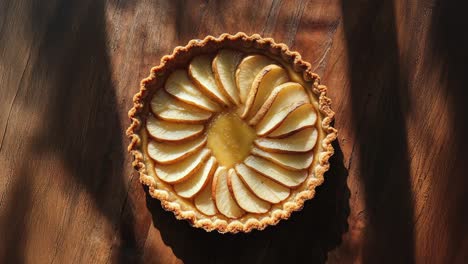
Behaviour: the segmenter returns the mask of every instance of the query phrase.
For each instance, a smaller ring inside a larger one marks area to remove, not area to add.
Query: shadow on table
[[[26,229],[29,217],[31,216],[30,212],[33,202],[32,189],[29,181],[28,183],[27,167],[24,165],[16,175],[17,178],[10,195],[5,203],[4,213],[0,219],[0,227],[2,231],[2,247],[0,247],[0,263],[25,263],[26,259],[25,258],[24,249],[27,243],[27,236]]]
[[[126,220],[127,226],[120,226],[120,216],[126,193],[126,180],[123,175],[124,149],[122,142],[123,129],[117,110],[118,104],[112,78],[108,51],[104,1],[62,1],[52,2],[48,5],[35,0],[31,0],[23,5],[31,10],[15,10],[11,8],[8,12],[18,12],[18,17],[24,14],[23,25],[18,26],[17,30],[25,30],[31,41],[31,59],[20,85],[21,92],[27,94],[22,105],[43,115],[40,125],[31,141],[24,141],[27,146],[24,152],[31,157],[23,160],[41,160],[37,157],[52,157],[65,167],[65,174],[51,174],[52,182],[57,177],[68,177],[60,180],[65,183],[62,191],[66,193],[70,208],[64,212],[64,221],[54,231],[58,235],[50,238],[60,252],[68,225],[78,213],[75,207],[85,193],[91,197],[91,207],[96,207],[116,232],[116,254],[115,259],[122,262],[134,255],[132,250],[136,244],[133,232],[133,215]],[[21,168],[15,171],[11,197],[6,198],[14,205],[15,210],[7,209],[2,223],[2,230],[12,230],[1,237],[8,245],[8,252],[0,259],[0,263],[23,263],[26,247],[29,238],[27,222],[28,211],[42,203],[41,197],[33,196],[34,191],[29,184],[34,184],[35,167],[20,164]],[[80,234],[83,240],[90,239],[92,234]],[[24,122],[28,122],[28,116],[24,116]],[[14,50],[13,42],[8,49]]]
[[[446,263],[465,263],[468,259],[468,193],[466,189],[468,182],[466,170],[468,162],[468,156],[465,152],[468,148],[468,120],[466,116],[468,109],[467,105],[468,97],[468,36],[467,32],[468,24],[466,13],[468,5],[467,1],[447,0],[437,0],[434,5],[429,33],[429,63],[431,69],[436,65],[442,69],[440,79],[440,88],[445,89],[446,103],[449,119],[448,123],[453,126],[449,129],[451,133],[446,144],[450,151],[448,157],[442,157],[450,160],[443,176],[439,179],[440,184],[434,184],[434,192],[438,193],[440,197],[445,197],[437,205],[441,213],[447,217],[447,250],[440,253]]]
[[[336,247],[341,241],[341,235],[348,229],[347,218],[349,214],[349,202],[350,193],[346,183],[347,177],[347,171],[343,164],[343,154],[336,140],[334,144],[335,154],[330,161],[332,170],[326,173],[324,185],[318,187],[315,198],[306,202],[302,211],[293,213],[289,220],[280,222],[277,226],[271,226],[262,231],[254,231],[248,234],[220,234],[214,231],[210,233],[192,227],[185,221],[176,220],[173,214],[162,209],[159,201],[152,198],[147,194],[147,206],[152,214],[154,226],[160,231],[163,241],[172,248],[175,255],[186,263],[287,263],[298,263],[306,259],[313,263],[322,263],[326,261],[328,251]]]
[[[380,1],[365,0],[356,2],[342,0],[342,10],[345,44],[347,48],[353,119],[353,123],[356,136],[356,148],[359,154],[356,172],[365,191],[365,209],[363,213],[367,223],[364,235],[363,263],[414,263],[414,255],[413,198],[411,190],[411,179],[409,165],[406,119],[409,106],[407,102],[408,94],[407,73],[405,67],[399,60],[394,2],[390,0]]]

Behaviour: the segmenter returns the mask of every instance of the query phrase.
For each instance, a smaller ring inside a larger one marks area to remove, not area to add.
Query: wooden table
[[[187,263],[321,263],[326,260],[332,263],[468,263],[468,183],[467,126],[468,44],[466,9],[454,0],[369,1],[322,0],[308,1],[164,1],[90,0],[74,1],[0,0],[0,196],[0,263],[102,263],[106,262]],[[159,60],[176,46],[186,44],[190,39],[240,31],[272,37],[300,52],[315,68],[329,88],[339,132],[332,168],[314,200],[307,202],[305,208],[277,226],[249,234],[221,235],[192,228],[161,209],[159,202],[148,198],[131,166],[131,157],[126,153],[127,139],[124,132],[129,123],[127,113],[140,81]]]

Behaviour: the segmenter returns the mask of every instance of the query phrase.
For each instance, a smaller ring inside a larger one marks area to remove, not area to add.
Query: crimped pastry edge
[[[163,208],[168,211],[172,211],[178,220],[187,220],[192,226],[211,231],[216,230],[221,233],[228,233],[249,232],[255,229],[262,230],[270,225],[276,225],[280,220],[289,218],[292,212],[302,210],[305,201],[313,198],[315,194],[315,188],[324,182],[324,173],[330,168],[329,159],[334,153],[332,142],[337,138],[337,130],[331,126],[335,114],[331,109],[331,100],[327,96],[327,87],[320,84],[320,77],[312,71],[311,64],[303,60],[298,52],[290,51],[287,45],[283,43],[277,43],[271,38],[263,38],[257,34],[249,36],[243,32],[239,32],[233,35],[225,33],[218,37],[208,36],[201,40],[192,40],[185,46],[177,46],[170,55],[163,56],[159,65],[152,68],[149,76],[141,81],[139,92],[133,96],[133,106],[128,113],[131,123],[126,132],[127,137],[131,140],[127,150],[135,157],[132,165],[139,173],[140,182],[148,186],[150,196],[160,200]],[[193,210],[182,210],[180,204],[169,200],[169,193],[165,190],[157,189],[156,182],[147,172],[141,148],[141,139],[138,133],[142,127],[142,119],[140,115],[144,108],[146,99],[151,92],[151,86],[155,81],[159,73],[171,62],[175,61],[179,54],[183,53],[187,56],[188,51],[193,48],[213,44],[224,44],[231,42],[235,42],[269,52],[274,55],[280,55],[284,62],[291,64],[294,71],[301,72],[305,81],[313,81],[312,90],[319,98],[319,111],[323,114],[322,125],[323,130],[326,134],[321,143],[322,150],[318,154],[318,162],[314,169],[315,176],[308,179],[305,184],[307,185],[305,189],[297,193],[293,201],[284,203],[282,209],[275,209],[267,216],[261,219],[251,218],[243,222],[236,220],[230,222],[220,219],[213,221],[208,218],[198,218]]]

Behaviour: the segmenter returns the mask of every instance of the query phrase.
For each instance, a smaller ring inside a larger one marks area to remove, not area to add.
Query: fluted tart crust
[[[292,212],[301,210],[305,201],[314,198],[315,188],[323,182],[325,172],[330,168],[329,159],[333,154],[332,141],[336,139],[337,130],[330,125],[335,115],[331,108],[326,86],[320,84],[320,77],[312,71],[310,64],[302,60],[299,53],[290,51],[286,44],[277,44],[270,38],[263,38],[255,34],[248,37],[244,32],[233,35],[223,34],[218,37],[209,36],[202,40],[191,40],[185,47],[176,47],[171,55],[163,56],[160,65],[151,69],[150,76],[142,80],[140,90],[133,98],[134,106],[128,113],[132,123],[126,132],[131,141],[127,150],[134,156],[133,166],[139,173],[140,181],[149,187],[149,195],[160,200],[163,208],[174,213],[177,219],[185,219],[193,226],[209,231],[216,230],[221,233],[249,232],[254,229],[261,230],[270,225],[276,225],[280,220],[289,218]]]

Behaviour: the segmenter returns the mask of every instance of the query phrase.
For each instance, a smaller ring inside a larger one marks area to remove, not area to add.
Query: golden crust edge
[[[185,46],[179,46],[174,49],[172,54],[163,56],[159,65],[152,68],[149,76],[141,81],[139,92],[133,97],[133,106],[128,113],[131,123],[126,132],[127,136],[130,140],[128,151],[134,158],[132,165],[139,173],[140,182],[149,187],[149,195],[161,201],[162,206],[165,210],[173,212],[177,219],[186,220],[194,227],[202,228],[209,232],[215,230],[221,233],[234,233],[243,232],[247,233],[255,229],[262,230],[271,225],[275,225],[281,220],[289,218],[294,211],[298,211],[303,208],[305,201],[312,199],[315,194],[315,188],[323,183],[325,172],[330,169],[329,159],[335,153],[332,143],[337,137],[337,130],[331,125],[335,114],[331,108],[331,99],[327,97],[327,87],[320,84],[320,77],[314,73],[310,64],[302,59],[298,52],[290,51],[288,46],[283,43],[277,43],[271,38],[263,38],[257,34],[249,36],[243,32],[239,32],[233,35],[225,33],[216,38],[210,35],[201,40],[192,40]],[[253,42],[254,47],[258,48],[264,45],[269,45],[272,50],[279,49],[282,59],[293,62],[293,70],[303,73],[303,78],[307,81],[313,81],[313,92],[319,96],[319,111],[323,114],[322,127],[326,134],[325,138],[321,141],[322,145],[322,151],[318,153],[318,164],[315,168],[315,177],[309,177],[306,188],[297,194],[293,202],[286,202],[281,209],[277,209],[271,212],[270,216],[260,219],[248,219],[245,223],[235,220],[229,223],[220,219],[213,221],[207,218],[197,219],[196,215],[193,210],[182,211],[179,203],[170,201],[168,191],[157,189],[155,180],[150,176],[148,176],[141,149],[141,139],[137,132],[141,129],[142,122],[139,116],[144,107],[144,101],[149,92],[148,85],[155,80],[158,72],[164,68],[167,62],[173,59],[181,52],[196,46],[203,46],[210,42],[220,43],[227,40],[231,41],[240,40]]]

